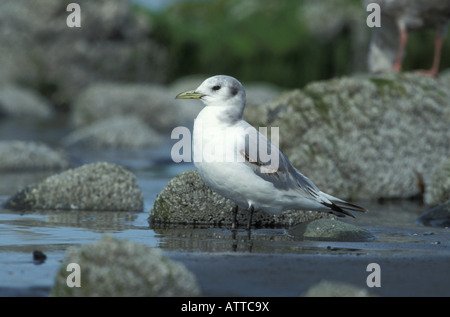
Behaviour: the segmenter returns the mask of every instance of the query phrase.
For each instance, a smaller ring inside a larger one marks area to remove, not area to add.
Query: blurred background
[[[169,68],[168,79],[172,80],[183,75],[195,73],[222,73],[233,74],[244,81],[255,80],[267,81],[285,87],[300,87],[311,81],[367,71],[367,57],[371,31],[366,25],[367,13],[360,0],[286,0],[278,1],[262,0],[168,1],[164,7],[160,1],[136,0],[135,3],[147,8],[152,8],[152,12],[147,13],[153,27],[151,33],[153,39],[168,49],[169,55]],[[403,69],[426,69],[430,67],[433,54],[435,31],[411,33]],[[448,67],[450,62],[447,54],[450,44],[446,41],[441,69]]]
[[[81,89],[96,81],[146,82],[168,84],[181,77],[194,74],[210,75],[229,74],[245,82],[251,81],[266,82],[285,88],[299,88],[312,81],[367,72],[368,48],[372,31],[366,26],[367,13],[360,0],[183,0],[128,0],[92,1],[80,0],[82,28],[68,28],[66,22],[68,1],[42,0],[38,1],[18,0],[2,0],[0,4],[0,85],[14,83],[31,89],[48,100],[57,109],[68,110],[73,98]],[[405,70],[429,68],[432,61],[435,31],[411,32],[403,65]],[[450,67],[450,41],[447,35],[442,54],[441,70]]]

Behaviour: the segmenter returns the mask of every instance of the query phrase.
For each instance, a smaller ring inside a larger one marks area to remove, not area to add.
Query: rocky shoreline
[[[83,29],[68,28],[65,22],[67,4],[53,0],[27,1],[1,0],[0,5],[0,128],[0,176],[4,180],[1,195],[4,200],[3,209],[17,217],[29,212],[55,212],[62,215],[99,212],[107,216],[117,211],[130,214],[149,213],[150,228],[170,230],[176,227],[226,227],[226,242],[239,240],[243,229],[238,229],[238,239],[230,229],[232,203],[209,189],[194,170],[176,174],[154,199],[150,210],[145,210],[143,193],[133,169],[113,161],[110,151],[129,157],[131,152],[145,156],[145,170],[163,161],[173,163],[166,149],[174,142],[169,133],[177,126],[190,127],[203,104],[194,101],[173,99],[177,93],[197,87],[208,75],[197,74],[168,83],[171,52],[152,36],[154,24],[146,17],[133,10],[126,0],[77,1],[83,9]],[[414,197],[424,202],[426,212],[416,218],[416,222],[428,227],[449,228],[450,218],[450,73],[447,69],[438,80],[418,73],[359,74],[311,82],[303,88],[285,89],[269,83],[243,82],[247,92],[247,107],[243,117],[256,127],[280,127],[280,147],[296,167],[326,192],[351,201],[403,199]],[[94,243],[70,250],[56,278],[52,296],[100,295],[195,296],[203,294],[192,272],[155,249],[107,237]],[[253,218],[256,227],[278,228],[289,242],[343,243],[337,246],[349,251],[349,243],[377,243],[377,236],[357,225],[338,220],[328,214],[304,210],[292,210],[275,217],[260,210]],[[335,18],[323,28],[310,18],[314,12],[324,13],[313,6],[305,17],[312,30],[327,35],[326,41],[331,43],[336,30],[345,30],[345,20],[354,20],[365,12]],[[236,269],[236,260],[222,254],[218,257],[203,254],[192,260],[189,256],[182,259],[198,272],[204,263],[209,273],[217,277],[215,261],[229,263],[229,268]],[[373,295],[366,291],[347,285],[324,282],[304,294]],[[76,261],[90,269],[83,276],[86,288],[66,288],[67,264]],[[240,256],[237,261],[245,265],[250,264],[265,272],[267,264],[271,268],[280,264],[276,258],[262,256],[257,259]],[[86,158],[89,152],[105,153],[102,160],[91,162]],[[291,270],[311,258],[297,257],[287,268]],[[362,34],[358,33],[354,50],[361,56]],[[247,214],[241,211],[238,215],[238,222],[245,225]],[[157,158],[148,157],[146,151],[165,152]],[[326,258],[321,263],[324,272],[330,271]],[[277,239],[261,230],[265,240]],[[14,259],[13,266],[29,265]],[[352,22],[351,30],[362,29]],[[31,177],[19,182],[24,173]],[[7,219],[15,226],[21,221]],[[288,69],[296,76],[300,70]],[[24,252],[14,245],[14,252]],[[201,262],[203,256],[213,261]],[[420,261],[429,265],[428,257]]]

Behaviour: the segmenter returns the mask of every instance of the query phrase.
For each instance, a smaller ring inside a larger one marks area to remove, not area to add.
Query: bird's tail
[[[330,202],[331,203],[327,203],[323,202],[322,204],[329,208],[331,212],[335,215],[339,217],[343,217],[348,216],[355,218],[351,212],[365,212],[368,210],[362,207],[345,201],[325,193],[321,192],[321,195],[326,197]]]

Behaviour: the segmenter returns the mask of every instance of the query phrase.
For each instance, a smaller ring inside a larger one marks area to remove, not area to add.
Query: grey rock
[[[98,149],[107,148],[134,149],[140,149],[155,146],[161,143],[162,137],[137,117],[133,116],[128,116],[124,117],[112,117],[97,121],[87,126],[81,127],[70,134],[63,141],[67,146],[80,145]]]
[[[427,211],[416,219],[417,222],[426,226],[437,227],[450,227],[450,200],[440,205],[432,208]]]
[[[300,224],[289,229],[288,232],[292,237],[298,240],[308,240],[331,241],[354,242],[358,242],[371,241],[375,239],[375,236],[368,231],[355,225],[350,224],[336,219],[319,219]]]
[[[246,91],[246,96],[247,100],[246,107],[258,106],[272,101],[282,93],[282,89],[274,85],[268,83],[260,82],[251,82],[249,83],[244,83]]]
[[[141,190],[137,183],[136,178],[133,174],[117,164],[102,162],[97,163],[87,164],[75,169],[70,169],[64,172],[49,177],[37,184],[31,185],[15,193],[6,203],[4,207],[15,210],[82,210],[125,211],[143,211],[143,198]]]
[[[439,75],[439,80],[443,83],[441,84],[445,85],[450,88],[450,68],[448,68],[443,70],[442,70]]]
[[[168,53],[165,49],[150,38],[151,24],[148,18],[132,9],[128,0],[101,0],[93,2],[88,0],[77,1],[81,9],[81,27],[67,27],[66,20],[71,12],[66,11],[68,3],[50,0],[35,1],[27,0],[18,1],[12,0],[2,0],[0,4],[0,19],[2,26],[0,33],[0,82],[19,82],[37,89],[47,96],[57,105],[68,105],[76,94],[83,88],[99,80],[143,81],[156,82],[163,82],[167,77]]]
[[[97,121],[112,117],[133,115],[138,117],[153,129],[162,132],[170,131],[179,124],[181,120],[174,101],[175,96],[172,96],[164,86],[148,84],[97,83],[90,86],[79,94],[73,105],[71,113],[71,120],[76,127],[87,125]]]
[[[13,85],[7,85],[0,87],[0,116],[16,117],[49,118],[53,112],[49,102],[33,91],[29,89]]]
[[[426,185],[426,189],[424,199],[425,203],[432,206],[438,205],[450,200],[450,159],[447,159],[438,166],[434,170]]]
[[[62,151],[53,149],[43,143],[28,141],[0,141],[0,171],[9,171],[42,170],[61,170],[70,167],[70,162],[66,154]]]
[[[158,194],[150,214],[150,221],[154,224],[161,224],[214,225],[218,226],[231,224],[233,202],[227,199],[213,191],[205,184],[196,171],[193,170],[182,173],[170,180],[167,186]],[[253,223],[260,226],[291,226],[303,222],[324,217],[333,217],[329,214],[311,211],[285,211],[280,215],[274,216],[262,211],[256,211],[253,216]],[[247,212],[241,209],[238,214],[237,221],[245,226],[247,223]]]
[[[159,297],[180,296],[200,296],[200,289],[194,275],[186,269],[184,265],[168,258],[158,249],[147,247],[128,240],[120,241],[112,237],[107,236],[97,242],[77,248],[70,248],[65,260],[56,276],[54,285],[51,291],[51,296],[143,296]],[[80,287],[67,287],[68,276],[71,272],[66,271],[69,263],[77,263],[81,268],[80,281]]]
[[[274,101],[263,106],[247,108],[245,115],[254,126],[279,127],[281,149],[301,172],[308,177],[323,191],[343,199],[356,200],[360,198],[404,198],[416,195],[419,191],[417,175],[422,175],[424,181],[427,185],[434,168],[447,159],[450,146],[450,92],[447,86],[436,80],[420,74],[407,73],[334,79],[311,83],[302,89],[298,89],[285,93]]]
[[[377,295],[365,288],[363,288],[350,284],[342,282],[324,280],[310,287],[307,291],[304,296],[307,297],[373,297]]]

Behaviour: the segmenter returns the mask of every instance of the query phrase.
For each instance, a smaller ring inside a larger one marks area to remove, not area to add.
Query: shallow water
[[[236,236],[227,228],[152,228],[148,222],[148,214],[156,196],[172,177],[183,170],[192,169],[190,165],[165,166],[134,171],[145,196],[145,212],[136,213],[124,212],[62,211],[28,212],[20,213],[4,209],[0,210],[0,296],[46,296],[51,288],[54,276],[64,258],[67,247],[91,243],[106,234],[163,249],[169,257],[182,262],[196,275],[206,296],[298,296],[313,284],[325,279],[342,281],[366,287],[367,265],[374,262],[381,265],[383,282],[382,287],[372,291],[382,296],[449,295],[450,229],[425,227],[415,223],[415,218],[424,211],[424,207],[414,202],[393,202],[382,204],[362,202],[371,212],[359,216],[354,220],[345,220],[368,230],[377,237],[373,242],[342,242],[296,241],[283,229],[253,229],[250,238],[245,230],[238,230]],[[41,250],[48,257],[43,264],[33,264],[33,250]],[[2,195],[0,199],[4,202],[9,195]]]

